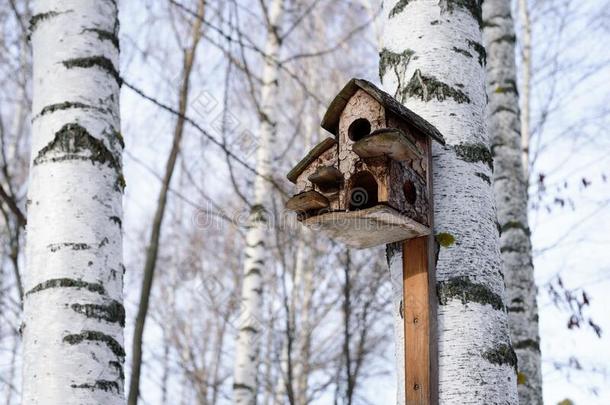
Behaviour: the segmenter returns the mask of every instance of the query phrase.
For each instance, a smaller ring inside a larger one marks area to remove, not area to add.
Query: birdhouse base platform
[[[303,223],[309,228],[322,231],[332,238],[342,242],[351,247],[359,249],[367,248],[410,239],[431,234],[429,228],[401,214],[393,208],[383,205],[378,205],[370,208],[347,212],[330,212],[304,219]]]

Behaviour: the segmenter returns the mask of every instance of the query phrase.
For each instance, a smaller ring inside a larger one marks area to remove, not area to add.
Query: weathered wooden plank
[[[289,199],[286,203],[286,208],[295,212],[300,213],[327,208],[329,207],[329,200],[325,196],[314,190],[310,190],[296,195]]]
[[[334,138],[328,137],[321,142],[317,145],[288,173],[287,177],[292,183],[296,183],[299,175],[313,162],[323,153],[330,148],[338,144]]]
[[[382,156],[388,156],[394,160],[398,161],[413,160],[420,160],[423,156],[423,151],[420,150],[415,141],[410,139],[403,131],[397,128],[388,128],[375,131],[370,135],[352,145],[352,151],[362,158],[370,158]]]
[[[308,180],[314,184],[323,192],[329,192],[338,191],[341,187],[344,181],[343,175],[337,168],[330,166],[320,166],[316,171],[316,172],[308,176]]]
[[[361,249],[428,235],[431,232],[429,228],[401,214],[393,208],[383,205],[377,206],[361,210],[346,212],[330,212],[304,219],[302,223],[315,230],[322,231],[332,238],[342,242],[351,247]]]
[[[405,375],[406,405],[427,405],[431,403],[430,364],[430,331],[429,274],[428,237],[424,236],[409,240],[403,242],[403,303],[405,346]]]

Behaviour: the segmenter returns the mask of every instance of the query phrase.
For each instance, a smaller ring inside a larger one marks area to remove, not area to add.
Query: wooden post
[[[420,237],[403,242],[403,302],[405,346],[405,377],[406,405],[430,405],[430,314],[428,270],[428,237]]]
[[[405,405],[421,405],[438,404],[438,388],[436,336],[436,279],[434,271],[435,265],[434,250],[436,246],[434,238],[431,234],[402,242],[403,278],[403,299],[405,378]],[[433,228],[433,211],[431,143],[428,141],[428,187],[430,208],[429,213],[429,224]]]

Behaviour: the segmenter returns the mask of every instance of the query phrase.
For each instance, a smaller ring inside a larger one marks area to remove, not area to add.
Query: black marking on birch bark
[[[253,388],[245,384],[239,383],[234,383],[233,385],[233,389],[236,390],[242,389],[243,390],[247,390],[253,392],[254,390]]]
[[[539,352],[540,352],[540,346],[538,341],[533,339],[525,339],[514,343],[514,346],[513,344],[515,350],[533,350]]]
[[[121,362],[115,361],[109,361],[109,366],[115,368],[117,373],[119,374],[120,381],[124,381],[125,376],[124,373],[123,364],[122,366]]]
[[[255,275],[260,276],[262,274],[260,269],[256,268],[251,268],[253,269],[248,270],[244,277],[247,277]]]
[[[105,113],[105,110],[101,108],[86,104],[78,102],[73,102],[65,101],[67,102],[52,104],[44,107],[38,115],[32,119],[36,119],[47,114],[53,113],[57,111],[65,110],[70,109],[94,109]]]
[[[470,144],[466,143],[462,144],[453,146],[455,152],[457,157],[462,160],[471,163],[481,162],[487,164],[493,170],[493,158],[490,150],[484,143],[480,143]]]
[[[513,34],[505,34],[500,37],[496,38],[495,39],[491,41],[491,44],[506,42],[513,44],[516,40],[516,36]]]
[[[504,84],[505,85],[496,87],[494,91],[496,93],[502,94],[511,93],[518,95],[518,91],[517,86],[514,80],[510,79],[506,79]]]
[[[454,52],[459,53],[469,58],[472,58],[473,56],[471,53],[466,50],[453,46],[455,47],[452,48]]]
[[[263,247],[264,249],[265,243],[263,240],[260,240],[260,241],[254,244],[247,244],[246,246],[249,248],[254,248]]]
[[[75,251],[83,250],[87,250],[91,248],[89,244],[83,243],[57,243],[55,244],[51,244],[46,247],[52,252],[56,252],[60,250],[65,247]]]
[[[482,28],[488,27],[492,28],[493,27],[500,27],[501,25],[497,23],[492,22],[493,20],[498,19],[506,19],[511,18],[512,20],[512,15],[510,14],[505,14],[503,15],[495,15],[484,21],[483,22]]]
[[[443,247],[447,248],[455,244],[456,239],[455,238],[452,234],[446,232],[442,232],[435,235],[435,239],[438,244]]]
[[[393,257],[398,254],[401,254],[402,248],[402,246],[400,242],[393,242],[395,243],[386,244],[386,258],[388,266],[389,268],[390,266],[390,262]]]
[[[119,143],[122,149],[123,148],[124,150],[125,146],[124,138],[122,134],[122,133],[118,131],[114,131],[114,134],[115,138]]]
[[[439,0],[439,5],[441,8],[441,12],[454,12],[456,8],[460,8],[468,12],[476,20],[479,25],[479,27],[482,26],[482,11],[481,6],[482,0]]]
[[[482,355],[486,360],[493,364],[500,365],[508,365],[512,367],[517,374],[517,357],[513,348],[510,344],[505,344],[503,343],[498,345],[492,349],[485,351]]]
[[[438,20],[434,20],[429,24],[433,25],[437,25],[440,24],[440,21]]]
[[[116,300],[112,300],[110,304],[106,305],[94,304],[80,304],[76,303],[71,305],[71,309],[78,313],[82,314],[89,318],[106,321],[110,323],[118,323],[121,327],[125,327],[125,310],[123,305]]]
[[[115,185],[115,189],[120,192],[123,193],[126,187],[126,182],[124,176],[122,172],[120,172],[117,178],[116,184]]]
[[[105,380],[96,380],[93,384],[89,383],[79,384],[71,384],[71,387],[75,389],[87,389],[93,391],[97,390],[101,390],[107,392],[112,392],[116,391],[118,395],[120,392],[120,388],[119,384],[115,381]]]
[[[64,66],[68,69],[75,68],[88,68],[97,67],[112,76],[120,86],[122,84],[122,80],[117,70],[111,60],[103,56],[93,56],[89,57],[77,58],[67,60],[62,62]]]
[[[56,11],[52,11],[36,14],[31,17],[29,23],[29,32],[28,39],[31,34],[38,28],[39,23],[52,18],[56,17],[60,15],[70,13],[74,10],[65,10],[67,11],[60,12]]]
[[[118,50],[120,49],[118,36],[113,32],[108,31],[96,28],[87,28],[82,31],[85,32],[92,32],[96,34],[97,34],[98,38],[103,41],[104,40],[111,42],[117,49]]]
[[[504,310],[505,307],[501,296],[492,291],[489,287],[482,284],[473,283],[467,276],[461,276],[437,283],[437,292],[440,305],[447,305],[451,299],[459,299],[463,304],[467,304],[471,302],[475,302],[483,305],[487,304],[492,306],[495,310]]]
[[[492,114],[495,114],[501,112],[509,112],[513,114],[518,115],[518,111],[515,110],[506,106],[501,105],[501,106],[496,107],[493,111]]]
[[[491,185],[491,181],[490,177],[483,173],[477,172],[476,171],[475,176],[476,176],[480,178],[484,181],[490,185]]]
[[[487,54],[484,46],[480,43],[475,41],[469,40],[467,40],[468,45],[478,54],[478,59],[479,63],[482,67],[486,65],[486,60]]]
[[[255,334],[259,333],[258,332],[258,330],[252,326],[246,326],[239,329],[242,331],[247,332],[249,332]]]
[[[449,98],[451,98],[458,103],[470,103],[470,99],[465,93],[458,89],[456,89],[447,84],[440,81],[434,77],[422,75],[420,70],[418,68],[414,73],[408,84],[402,89],[402,101],[404,103],[408,97],[415,97],[427,102],[435,98],[439,101],[443,101]]]
[[[434,258],[435,256],[434,262],[435,267],[438,263],[440,252],[440,245],[436,239],[434,241]]]
[[[117,357],[121,359],[125,357],[125,352],[121,344],[117,341],[111,336],[101,332],[97,331],[86,330],[78,334],[71,334],[64,337],[63,341],[69,344],[74,345],[79,344],[85,342],[102,343],[106,345]]]
[[[97,293],[103,295],[106,293],[104,288],[102,284],[96,283],[91,283],[81,280],[65,278],[61,278],[59,279],[51,279],[37,285],[27,292],[25,296],[35,293],[48,289],[55,288],[75,288],[80,289],[84,288],[91,292]]]
[[[521,313],[525,312],[525,309],[522,307],[513,306],[509,306],[507,309],[507,312],[512,313]]]
[[[387,49],[388,48],[383,48],[380,53],[379,66],[379,75],[381,79],[387,72],[389,68],[393,68],[398,78],[401,77],[397,71],[397,67],[401,66],[401,69],[405,69],[409,63],[410,59],[415,53],[412,49],[407,49],[400,53],[393,52]]]
[[[117,225],[118,225],[119,229],[122,229],[122,220],[117,216],[111,216],[110,215],[109,220]]]
[[[527,253],[528,248],[523,246],[517,245],[518,246],[513,245],[509,245],[507,246],[503,246],[500,248],[500,252],[503,253]]]
[[[100,243],[99,242],[98,248],[101,248],[109,243],[109,239],[106,237],[104,237]]]
[[[266,211],[265,207],[261,204],[255,204],[251,207],[250,216],[250,222],[253,223],[266,223],[267,221],[266,215]]]
[[[52,141],[39,151],[38,155],[34,160],[34,166],[48,161],[55,162],[70,160],[87,160],[103,164],[107,163],[112,168],[116,170],[120,173],[120,165],[115,158],[102,141],[90,135],[88,131],[83,127],[76,123],[71,123],[65,125],[56,133]],[[53,152],[60,152],[58,156],[52,157],[47,159],[47,155]],[[90,156],[84,155],[83,152],[89,152]]]
[[[399,0],[395,6],[391,9],[389,14],[388,17],[390,19],[401,13],[405,8],[411,0]]]
[[[528,226],[518,221],[510,221],[501,226],[501,233],[503,233],[511,229],[518,229],[523,231],[527,236],[531,236],[531,232]]]

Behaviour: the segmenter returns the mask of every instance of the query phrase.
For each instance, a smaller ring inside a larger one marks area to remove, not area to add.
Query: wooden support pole
[[[429,290],[429,275],[428,236],[403,241],[403,301],[405,348],[405,379],[406,405],[427,405],[431,404],[430,363],[430,313]]]
[[[405,405],[421,405],[438,404],[438,366],[436,333],[437,317],[436,277],[435,272],[435,254],[432,254],[436,248],[434,237],[430,235],[404,241],[402,247],[403,273],[403,309],[404,331],[405,381]],[[429,139],[426,146],[428,159],[427,164],[427,175],[429,206],[428,220],[432,230],[434,221],[433,205],[432,145]]]
[[[433,234],[408,240],[402,242],[403,286],[404,353],[405,363],[405,405],[438,405],[438,361],[437,338],[437,304],[435,267],[436,263],[436,244]],[[427,174],[429,210],[428,219],[431,230],[434,222],[433,205],[432,146],[429,139],[426,146],[428,159],[427,164]]]

